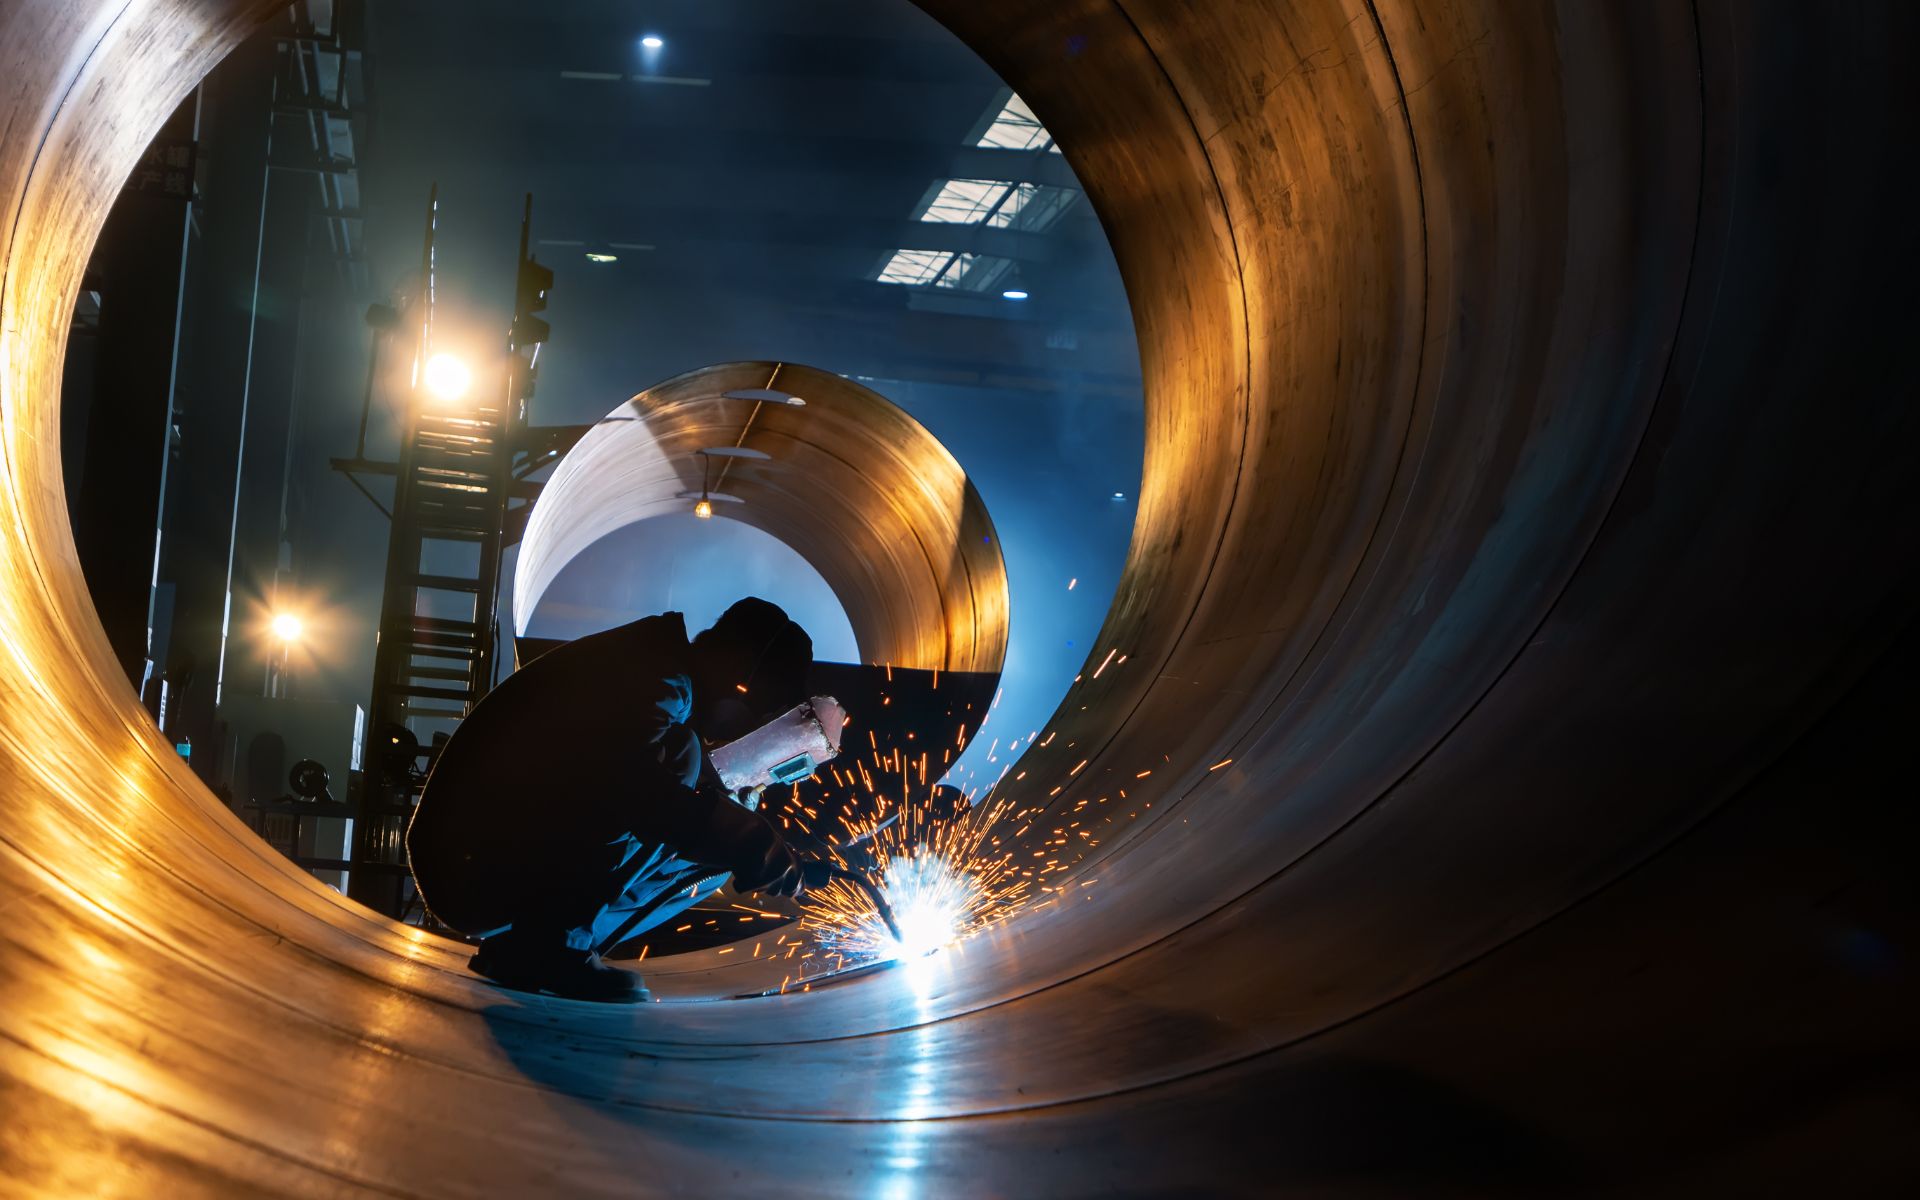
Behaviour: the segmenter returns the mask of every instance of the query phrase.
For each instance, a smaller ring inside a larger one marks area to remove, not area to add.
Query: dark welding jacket
[[[693,713],[692,652],[682,614],[670,611],[558,646],[517,671],[484,697],[440,751],[408,831],[407,848],[417,882],[431,905],[436,876],[468,864],[508,865],[514,861],[565,862],[577,851],[629,838],[669,848],[680,859],[733,872],[743,888],[777,876],[785,861],[783,841],[766,819],[732,801],[702,750],[700,783],[692,788],[661,764],[661,740],[671,727],[686,724]]]

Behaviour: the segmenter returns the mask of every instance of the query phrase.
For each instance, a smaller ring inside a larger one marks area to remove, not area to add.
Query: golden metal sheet
[[[275,5],[237,0],[8,0],[0,26],[0,930],[0,1171],[26,1194],[1170,1194],[1543,1194],[1601,1187],[1717,1192],[1910,1192],[1915,930],[1902,796],[1916,598],[1911,213],[1892,179],[1908,86],[1891,50],[1914,43],[1912,6],[1552,5],[1470,1],[927,3],[1008,79],[1059,138],[1109,232],[1136,313],[1147,389],[1147,460],[1131,557],[1087,672],[1024,769],[1062,810],[1104,799],[1116,828],[1066,877],[1072,891],[934,964],[771,999],[700,1003],[765,984],[765,970],[703,953],[654,968],[665,1003],[617,1011],[502,994],[463,972],[460,948],[355,909],[273,855],[200,788],[134,704],[87,606],[60,495],[56,414],[64,332],[88,248],[135,154],[188,87]]]
[[[922,425],[878,393],[832,373],[795,363],[741,362],[711,366],[681,375],[638,394],[587,433],[559,464],[530,515],[516,573],[513,608],[524,629],[547,586],[578,553],[619,528],[656,516],[690,510],[684,498],[709,490],[732,500],[718,515],[769,532],[809,560],[847,610],[863,662],[954,672],[998,673],[1005,660],[1009,612],[1005,562],[987,510],[957,461]],[[775,384],[805,398],[805,406],[770,403],[759,397]],[[709,447],[762,458],[700,455]]]

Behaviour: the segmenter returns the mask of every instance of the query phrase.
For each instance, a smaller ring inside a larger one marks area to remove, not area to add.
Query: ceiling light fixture
[[[710,519],[713,511],[709,490],[709,482],[708,478],[711,460],[706,450],[700,452],[703,466],[701,495],[693,509],[693,514],[700,519]]]
[[[1020,268],[1016,265],[1009,270],[1004,280],[1001,295],[1004,300],[1019,302],[1029,299],[1030,294],[1026,287]]]
[[[647,35],[641,38],[641,44],[644,48],[652,50],[661,49],[664,45],[664,40],[660,37],[656,35]]]
[[[466,394],[471,384],[472,378],[470,368],[456,356],[444,353],[438,353],[431,356],[424,365],[422,376],[426,389],[437,398],[449,401],[457,400]]]
[[[618,262],[618,256],[612,254],[592,252],[588,252],[584,255],[589,261],[602,264]]]
[[[746,388],[730,390],[722,394],[722,398],[753,401],[800,407],[805,407],[806,401],[802,398],[793,394],[773,389]]]

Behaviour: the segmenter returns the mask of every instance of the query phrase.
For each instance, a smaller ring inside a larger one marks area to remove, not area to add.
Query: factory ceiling
[[[522,3],[368,4],[372,131],[366,156],[378,280],[396,278],[416,256],[418,202],[432,182],[441,185],[449,292],[488,294],[523,191],[535,194],[536,253],[557,270],[555,358],[574,345],[630,346],[622,379],[658,377],[720,359],[791,353],[851,375],[1137,397],[1138,371],[1124,291],[1098,222],[1045,126],[983,62],[918,10],[899,0],[842,0],[790,8],[733,0],[697,5],[570,4],[563,18],[529,21]]]

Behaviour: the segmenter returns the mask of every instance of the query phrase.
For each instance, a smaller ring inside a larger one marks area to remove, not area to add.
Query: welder
[[[644,908],[648,928],[679,913],[700,897],[685,881],[705,866],[731,875],[736,889],[796,896],[804,885],[799,863],[774,825],[725,789],[705,749],[740,736],[804,701],[813,648],[806,632],[773,603],[750,597],[731,606],[712,627],[689,640],[682,615],[669,611],[564,644],[529,662],[483,698],[439,752],[408,832],[407,849],[416,884],[429,911],[451,928],[482,939],[471,969],[505,986],[587,1000],[634,1002],[649,998],[637,973],[603,962],[595,948]]]

